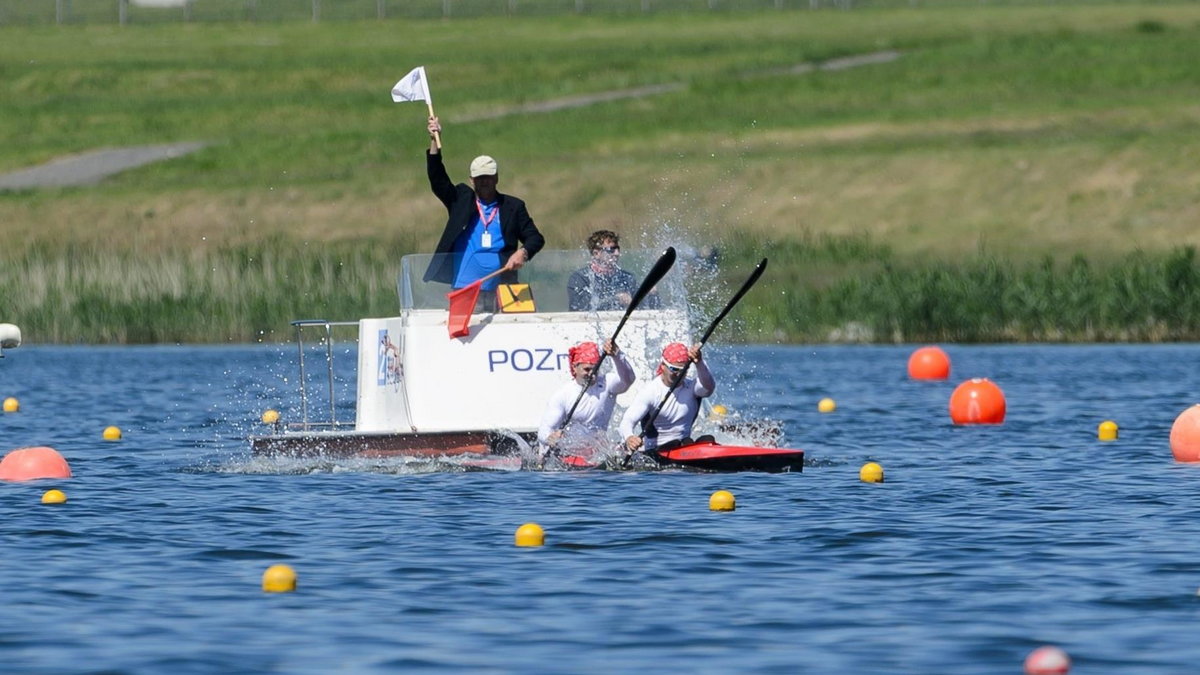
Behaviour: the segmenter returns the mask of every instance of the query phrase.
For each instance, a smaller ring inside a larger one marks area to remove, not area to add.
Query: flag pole
[[[439,151],[443,148],[440,139],[440,132],[434,131],[434,138],[436,146]],[[426,100],[429,116],[431,118],[435,117],[435,115],[431,101]]]

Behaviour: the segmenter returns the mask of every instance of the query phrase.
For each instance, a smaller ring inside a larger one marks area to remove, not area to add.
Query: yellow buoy
[[[884,473],[881,465],[874,462],[868,462],[861,467],[859,476],[861,481],[872,483],[879,483],[884,482]]]
[[[538,547],[544,545],[544,531],[542,527],[535,523],[525,523],[516,530],[515,537],[515,545],[519,547]]]
[[[20,407],[19,401],[14,397],[9,397],[3,400],[3,411],[6,413],[11,413],[18,412]]]
[[[728,415],[728,408],[722,404],[714,404],[711,408],[709,418],[713,420],[720,420]]]
[[[56,504],[65,503],[67,500],[65,493],[57,489],[52,489],[45,492],[42,496],[41,500],[43,504]]]
[[[1098,429],[1098,438],[1102,441],[1112,441],[1118,439],[1118,426],[1114,421],[1106,420],[1099,424]]]
[[[278,422],[280,415],[278,411],[272,409],[268,409],[263,413],[261,418],[263,423],[268,424],[274,424]]]
[[[736,502],[734,495],[730,492],[725,490],[717,490],[710,496],[709,505],[711,511],[731,511],[735,510]]]
[[[830,398],[824,398],[819,401],[818,408],[819,412],[824,413],[828,413],[833,412],[836,408],[836,404],[834,400]]]
[[[122,432],[117,426],[108,426],[103,431],[103,436],[104,440],[113,441],[120,440],[122,437]]]
[[[262,577],[262,587],[263,591],[276,593],[283,592],[293,592],[296,588],[297,575],[293,568],[284,564],[276,564],[267,568]]]

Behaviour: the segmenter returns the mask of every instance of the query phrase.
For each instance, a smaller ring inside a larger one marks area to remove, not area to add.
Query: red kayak
[[[676,466],[714,472],[729,472],[754,471],[775,473],[784,472],[799,472],[803,470],[804,450],[795,449],[724,445],[713,441],[699,441],[650,454],[650,458],[660,466]],[[603,468],[585,458],[574,455],[562,455],[559,459],[568,467],[582,469]]]
[[[757,471],[774,473],[783,472],[799,472],[803,470],[804,451],[797,449],[752,447],[724,445],[711,441],[700,441],[651,454],[660,464],[681,466],[717,472]]]

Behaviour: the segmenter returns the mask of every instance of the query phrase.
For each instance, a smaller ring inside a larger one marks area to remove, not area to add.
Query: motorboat
[[[528,469],[545,403],[569,376],[568,348],[584,340],[602,343],[621,325],[618,344],[640,378],[647,378],[659,361],[664,344],[689,338],[688,285],[717,273],[707,259],[681,260],[652,291],[654,299],[627,313],[623,310],[571,309],[567,291],[570,274],[589,265],[586,251],[543,250],[519,272],[518,281],[483,289],[465,314],[451,311],[448,286],[423,279],[435,256],[424,254],[403,256],[398,281],[399,311],[396,316],[348,321],[312,319],[293,320],[298,351],[299,405],[285,411],[269,432],[250,437],[253,454],[284,457],[461,458],[476,467],[512,469],[515,463]],[[631,250],[622,255],[621,266],[640,281],[660,258],[661,251]],[[706,468],[754,467],[745,459],[726,465],[711,460]],[[630,403],[637,384],[617,399],[619,410]],[[355,367],[346,375],[343,360],[353,358]],[[351,389],[354,403],[352,420],[347,413]],[[706,451],[712,460],[720,450],[712,445]],[[741,458],[750,455],[743,446],[735,451]]]

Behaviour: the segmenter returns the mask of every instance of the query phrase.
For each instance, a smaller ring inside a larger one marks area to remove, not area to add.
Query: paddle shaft
[[[616,339],[633,311],[666,274],[674,264],[676,257],[676,250],[672,247],[668,247],[648,273],[640,286],[632,297],[628,307],[609,340],[615,344]],[[608,353],[603,351],[591,375],[584,384],[559,428],[564,430],[572,418],[586,390],[590,387]]]
[[[700,340],[699,344],[702,349],[718,325],[728,314],[757,281],[765,270],[768,260],[764,258],[756,267],[750,276],[738,291],[727,303],[723,309],[711,323]],[[683,370],[658,405],[644,422],[641,437],[645,437],[645,430],[651,426],[674,391],[685,379],[691,364],[690,359],[685,365]]]

